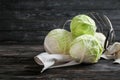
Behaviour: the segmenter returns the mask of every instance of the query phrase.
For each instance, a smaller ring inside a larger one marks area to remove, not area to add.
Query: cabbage
[[[93,36],[91,35],[86,34],[81,36],[80,36],[73,40],[72,44],[71,42],[70,52],[70,56],[74,59],[80,63],[82,62],[85,63],[95,63],[99,61],[97,60],[99,60],[101,55],[103,51],[103,49],[101,45],[97,39]]]
[[[94,35],[96,31],[96,26],[94,20],[89,17],[90,16],[85,15],[81,14],[83,15],[78,15],[73,18],[70,24],[70,29],[73,36],[73,37],[77,37],[84,34]]]
[[[106,38],[104,34],[102,33],[97,32],[96,31],[95,36],[98,40],[102,46],[103,48],[104,46],[105,40]]]
[[[51,31],[50,31],[46,37],[45,36],[44,45],[45,49],[48,53],[59,54],[69,54],[70,44],[72,41],[72,36],[70,32],[66,30],[62,29],[55,29]]]

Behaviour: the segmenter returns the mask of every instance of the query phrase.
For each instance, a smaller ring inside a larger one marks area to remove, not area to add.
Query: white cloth
[[[46,52],[42,52],[44,53],[41,53],[38,55],[34,57],[35,62],[40,65],[43,65],[44,66],[41,72],[43,72],[45,70],[49,68],[53,68],[62,67],[76,65],[81,63],[78,63],[72,59],[69,55],[57,54],[50,54]]]
[[[119,42],[115,42],[114,44],[109,46],[107,50],[105,51],[101,57],[105,59],[113,59],[116,60],[112,63],[116,63],[120,64],[120,43]]]

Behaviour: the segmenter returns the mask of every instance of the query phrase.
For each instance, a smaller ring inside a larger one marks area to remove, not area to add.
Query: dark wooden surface
[[[110,60],[111,61],[103,60],[102,59],[96,64],[89,65],[87,64],[82,64],[75,66],[60,68],[55,69],[51,69],[47,70],[41,74],[40,71],[42,68],[43,67],[38,65],[34,62],[33,57],[38,54],[44,51],[43,47],[39,45],[6,45],[2,45],[4,46],[0,46],[0,80],[120,80],[120,74],[119,76],[120,70],[120,66],[119,64],[115,64],[111,63],[114,61]]]
[[[83,13],[93,12],[97,12],[102,13],[108,16],[112,22],[114,29],[115,27],[116,33],[116,41],[120,41],[119,35],[120,25],[120,0],[51,0],[53,1],[49,0],[0,0],[0,44],[43,44],[43,41],[45,36],[49,31],[53,29],[62,27],[65,21],[69,19],[70,19],[76,15]],[[68,27],[70,26],[65,26]]]

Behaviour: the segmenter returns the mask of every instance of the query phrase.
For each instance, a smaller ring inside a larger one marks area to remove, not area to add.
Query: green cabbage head
[[[53,29],[55,30],[51,30],[45,38],[44,43],[45,50],[49,53],[58,54],[68,54],[69,55],[70,44],[72,41],[72,35],[69,31],[62,29]]]
[[[86,34],[81,36],[80,36],[73,40],[72,44],[71,42],[70,52],[70,56],[74,59],[80,63],[82,62],[85,63],[97,63],[100,58],[101,55],[103,51],[103,48],[101,44],[95,37],[91,35]]]
[[[84,34],[94,35],[96,31],[96,25],[93,19],[86,15],[82,14],[80,15],[78,15],[74,17],[73,18],[70,24],[70,29],[74,38]]]

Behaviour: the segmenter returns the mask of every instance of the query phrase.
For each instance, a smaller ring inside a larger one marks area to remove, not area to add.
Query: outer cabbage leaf
[[[70,44],[72,41],[72,35],[69,31],[62,29],[55,29],[51,31],[50,31],[46,37],[45,36],[44,44],[45,50],[50,53],[57,54],[69,54]]]
[[[96,25],[93,19],[86,15],[81,14],[83,15],[78,15],[73,18],[70,24],[70,28],[73,36],[76,37],[77,37],[84,34],[94,35],[96,31]]]
[[[80,36],[73,40],[73,41],[71,45],[70,52],[70,56],[76,60],[77,61],[81,63],[81,62],[86,63],[95,63],[99,61],[97,60],[99,60],[101,55],[103,51],[103,48],[98,40],[93,36],[85,34],[85,35]]]

